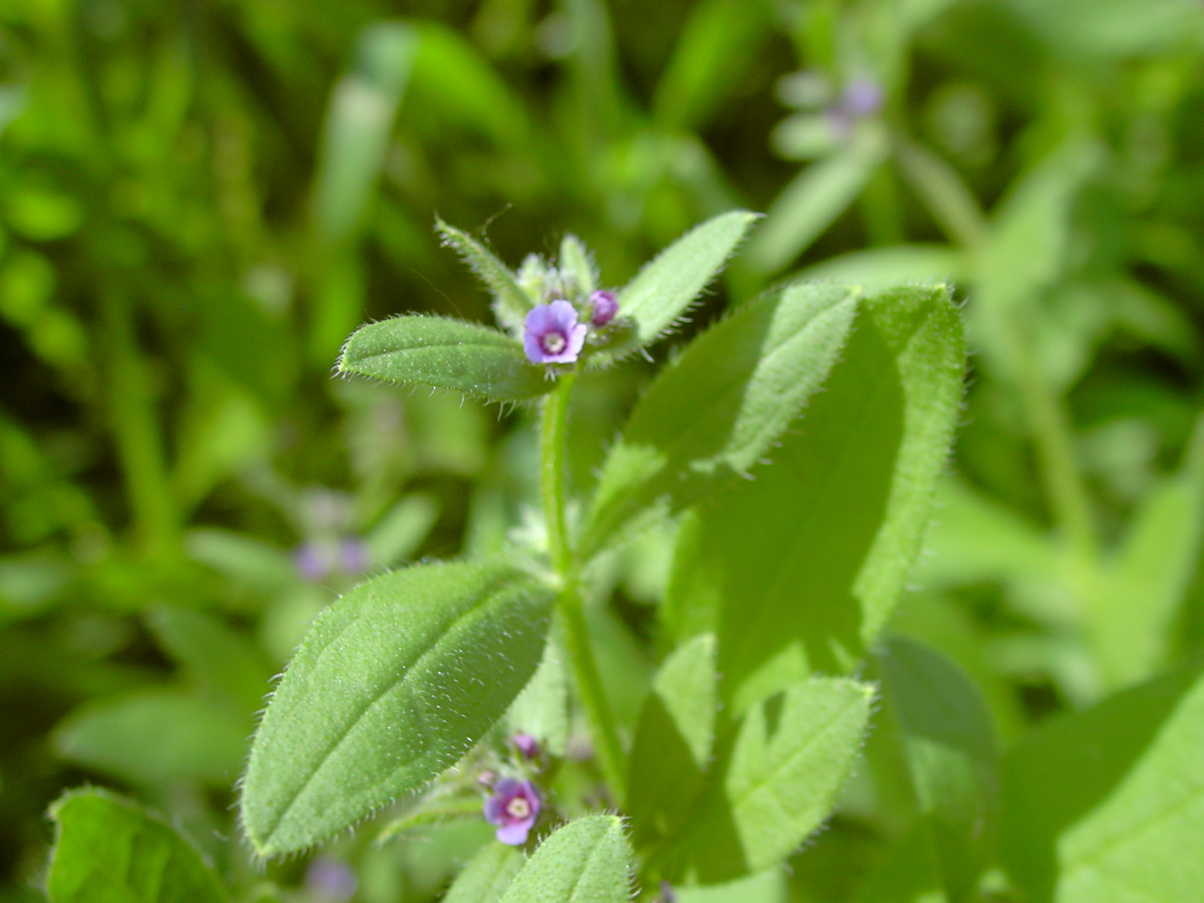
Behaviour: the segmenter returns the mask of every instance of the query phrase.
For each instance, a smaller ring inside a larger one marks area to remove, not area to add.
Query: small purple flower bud
[[[840,105],[843,111],[850,116],[858,118],[874,114],[881,108],[883,100],[883,94],[880,86],[874,80],[864,77],[858,77],[848,83],[842,93]]]
[[[662,880],[660,884],[660,890],[659,903],[676,903],[677,896],[673,889],[671,884],[666,880]]]
[[[590,310],[590,323],[595,327],[602,327],[609,323],[615,316],[618,310],[618,301],[613,292],[603,290],[593,291],[589,298]]]
[[[546,305],[538,305],[528,313],[525,322],[524,349],[530,361],[536,364],[563,363],[572,363],[576,361],[584,344],[588,326],[578,322],[577,310],[567,300],[557,299]]]
[[[340,547],[341,557],[341,564],[344,571],[351,574],[358,574],[367,570],[371,562],[366,544],[360,539],[356,537],[350,537],[343,540]]]
[[[516,846],[524,844],[541,810],[541,798],[535,786],[530,782],[504,778],[495,785],[493,795],[486,800],[484,807],[484,817],[490,823],[499,826],[495,836],[500,842]]]
[[[526,759],[535,759],[540,754],[541,748],[536,738],[529,734],[525,733],[518,733],[511,738],[511,742]]]
[[[295,549],[292,556],[294,564],[301,576],[306,580],[312,582],[319,582],[329,574],[334,564],[329,549],[318,543],[310,541],[302,544]]]
[[[340,861],[325,857],[320,857],[313,860],[306,871],[305,884],[307,888],[315,893],[320,900],[341,903],[351,899],[355,894],[357,887],[356,876],[348,865]]]

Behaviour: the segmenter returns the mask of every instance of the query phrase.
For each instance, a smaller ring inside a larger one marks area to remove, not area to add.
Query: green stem
[[[579,565],[568,534],[565,515],[566,492],[564,482],[568,407],[575,374],[568,374],[560,378],[560,385],[545,398],[541,431],[541,488],[551,562],[561,581],[561,589],[557,601],[557,610],[574,673],[578,696],[588,723],[599,764],[615,802],[621,804],[625,797],[625,775],[622,765],[623,757],[616,726],[602,683],[588,632],[579,582]]]

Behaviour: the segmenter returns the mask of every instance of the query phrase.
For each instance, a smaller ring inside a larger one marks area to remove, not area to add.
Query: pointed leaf
[[[770,208],[763,223],[750,241],[747,257],[751,264],[762,272],[776,271],[787,265],[815,241],[855,200],[887,154],[885,135],[877,127],[858,131],[852,145],[808,166],[781,193]]]
[[[440,234],[442,244],[457,251],[465,262],[492,293],[494,300],[494,309],[500,324],[512,328],[521,328],[527,313],[537,303],[519,285],[513,272],[508,268],[487,248],[466,233],[437,218],[436,229]]]
[[[484,846],[457,877],[443,898],[442,903],[498,903],[506,889],[524,864],[525,860],[519,849],[502,843],[488,842]]]
[[[46,888],[52,903],[223,903],[228,897],[212,871],[208,868],[196,850],[166,823],[124,799],[93,788],[66,794],[51,806],[50,815],[57,825],[55,845]]]
[[[641,714],[632,745],[627,809],[632,818],[637,845],[654,836],[669,837],[680,831],[710,763],[716,716],[715,636],[703,633],[676,650],[665,660],[654,679],[652,690]]]
[[[1204,679],[1198,665],[1119,693],[1094,707],[1053,720],[1014,748],[1004,760],[1002,859],[1023,899],[1064,903],[1178,903],[1199,898],[1204,882],[1204,859],[1195,854],[1204,847],[1204,773],[1199,764],[1204,741]]]
[[[560,828],[544,841],[515,878],[502,898],[502,903],[629,903],[631,880],[630,849],[619,818],[607,815],[594,815],[577,819]]]
[[[652,343],[671,327],[722,269],[758,215],[744,211],[732,211],[711,219],[685,234],[648,263],[619,294],[619,315],[635,324],[634,334],[628,342],[612,351],[614,355],[622,355]]]
[[[275,692],[253,743],[241,799],[243,826],[259,854],[264,857],[303,849],[340,831],[401,794],[414,790],[457,761],[499,718],[532,675],[540,659],[549,617],[551,592],[529,576],[505,565],[456,563],[411,568],[377,577],[349,591],[318,617]]]
[[[829,815],[864,739],[873,695],[873,687],[843,678],[814,678],[754,707],[744,718],[733,740],[719,753],[713,784],[708,788],[690,828],[680,844],[670,851],[668,861],[703,883],[723,882],[774,866],[791,854]]]
[[[998,761],[989,714],[975,687],[956,666],[932,650],[911,640],[893,638],[887,645],[880,659],[885,679],[884,693],[898,722],[920,808],[927,821],[949,901],[967,900],[990,857],[998,805]]]
[[[824,380],[849,331],[858,293],[854,288],[830,285],[793,285],[752,302],[693,341],[675,361],[665,367],[635,407],[620,439],[606,460],[582,544],[583,555],[590,555],[609,541],[624,524],[662,498],[675,510],[690,504],[730,476],[748,471],[765,453]]]
[[[588,297],[597,287],[597,273],[589,252],[576,236],[566,235],[561,241],[557,265],[560,270],[573,276],[578,290],[582,295]]]
[[[960,324],[945,286],[918,286],[878,290],[865,298],[841,361],[773,455],[773,465],[756,469],[753,480],[729,484],[699,509],[685,561],[674,565],[669,612],[689,610],[694,626],[717,631],[723,694],[738,710],[813,673],[851,670],[888,619],[926,529],[935,485],[946,461],[961,396],[964,350]]]
[[[1147,676],[1166,658],[1175,618],[1200,564],[1200,548],[1204,535],[1204,417],[1198,423],[1179,473],[1162,481],[1142,501],[1132,519],[1132,526],[1110,571],[1099,610],[1093,614],[1106,677],[1113,686],[1121,686]]]
[[[404,315],[360,327],[346,343],[338,364],[338,371],[405,383],[414,383],[462,392],[487,401],[519,401],[536,397],[551,390],[556,382],[545,378],[544,368],[531,365],[518,341],[505,334],[481,325],[453,319],[415,315]]]

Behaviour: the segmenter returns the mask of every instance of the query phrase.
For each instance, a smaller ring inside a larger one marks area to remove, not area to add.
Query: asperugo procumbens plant
[[[306,850],[408,794],[409,805],[387,834],[436,818],[484,817],[497,835],[462,872],[447,900],[625,901],[638,885],[647,899],[772,868],[788,857],[829,814],[867,731],[874,688],[852,676],[889,615],[924,528],[934,483],[946,458],[960,396],[964,353],[959,322],[944,285],[911,285],[871,291],[839,284],[791,284],[743,305],[691,341],[653,380],[635,405],[579,518],[568,519],[565,463],[569,402],[577,380],[594,367],[612,364],[663,336],[722,268],[757,217],[737,210],[703,223],[661,253],[620,291],[605,288],[581,242],[566,236],[553,263],[532,255],[514,272],[468,235],[440,222],[437,229],[489,287],[500,328],[430,316],[404,315],[362,327],[345,343],[340,372],[454,390],[489,402],[518,403],[541,397],[540,476],[547,549],[514,551],[512,558],[423,564],[372,578],[343,595],[318,617],[277,686],[255,737],[242,787],[242,821],[253,847],[264,858]],[[616,724],[587,629],[586,605],[605,605],[595,587],[598,558],[660,518],[681,522],[672,575],[659,615],[666,653],[637,723]],[[572,701],[575,720],[588,728],[590,791],[558,789]]]

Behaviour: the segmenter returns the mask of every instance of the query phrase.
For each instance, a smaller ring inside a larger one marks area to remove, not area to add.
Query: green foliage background
[[[341,343],[358,323],[408,311],[489,320],[488,299],[434,232],[435,216],[481,237],[511,266],[531,251],[552,255],[565,231],[595,249],[605,285],[623,285],[653,252],[699,221],[738,206],[768,213],[686,333],[787,275],[873,283],[939,277],[957,284],[973,352],[962,427],[926,552],[892,626],[945,652],[979,688],[1005,753],[1051,715],[1090,707],[1101,738],[1134,698],[1109,694],[1199,659],[1204,620],[1199,554],[1204,514],[1204,9],[1189,0],[760,0],[411,2],[42,0],[0,6],[0,753],[0,901],[39,900],[52,829],[44,812],[64,788],[91,781],[123,789],[183,825],[241,900],[301,899],[304,861],[254,871],[228,811],[262,696],[314,615],[359,575],[418,558],[499,549],[536,501],[531,414],[330,377]],[[906,854],[912,802],[872,746],[829,831],[796,859],[788,891],[798,901],[870,900]],[[615,707],[631,723],[649,683],[649,604],[664,586],[670,537],[653,534],[616,561],[617,604],[600,614]],[[426,844],[341,842],[334,854],[357,865],[361,900],[432,900],[486,827],[433,828]],[[579,487],[590,482],[650,369],[638,360],[583,382],[574,421],[573,474]],[[1065,740],[1054,730],[1023,749],[1005,768],[1033,799],[1076,778],[1066,765],[1036,777],[1023,763]],[[1035,835],[1054,838],[1082,805],[1057,799]],[[1005,845],[1017,874],[1045,866]],[[924,719],[902,711],[876,738]]]

